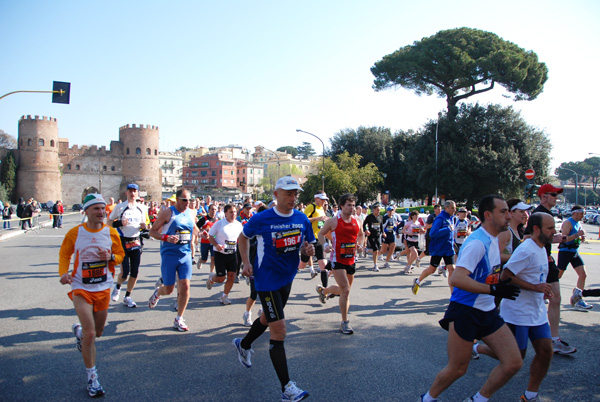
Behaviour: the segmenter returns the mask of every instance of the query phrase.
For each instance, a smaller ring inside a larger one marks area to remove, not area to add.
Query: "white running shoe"
[[[189,328],[182,317],[178,319],[177,318],[175,319],[173,324],[173,328],[179,330],[177,331],[184,332],[189,331]]]
[[[381,271],[380,270],[378,266],[376,265],[375,264],[372,270],[372,271],[377,272]]]
[[[81,323],[77,323],[72,325],[72,331],[76,338],[76,346],[79,352],[81,352],[82,348],[82,328],[80,324]]]
[[[417,268],[420,268],[420,259],[417,259],[416,262],[416,264],[415,264]]]
[[[209,290],[211,290],[214,284],[213,280],[212,282],[213,274],[211,273],[210,272],[209,277],[206,282],[206,288]]]
[[[252,324],[252,314],[253,313],[245,311],[243,315],[243,325],[246,326],[251,326]]]
[[[123,300],[123,304],[130,308],[134,308],[137,307],[137,304],[133,301],[131,297],[125,297]]]
[[[448,272],[446,266],[443,267],[443,272],[442,272],[444,277],[447,278],[448,276]]]
[[[117,302],[119,299],[120,291],[121,290],[116,287],[116,284],[112,292],[111,297],[112,301]]]
[[[253,349],[243,349],[241,346],[241,338],[234,338],[232,342],[238,354],[238,358],[240,362],[244,367],[249,368],[251,367],[251,354],[254,352]]]
[[[157,281],[155,283],[154,287],[156,288],[160,288],[163,284],[163,282],[162,277],[159,277]]]
[[[230,299],[224,294],[223,293],[220,297],[220,303],[224,305],[230,305],[231,303]]]
[[[387,261],[383,266],[383,268],[390,268],[390,265]]]
[[[574,308],[578,302],[582,299],[582,290],[578,288],[574,288],[573,291],[572,295],[570,299],[570,303]]]
[[[99,397],[105,394],[105,392],[101,385],[99,383],[97,374],[95,374],[92,379],[88,380],[87,391],[88,389],[88,395],[91,397]]]
[[[157,291],[159,289],[155,289],[155,290],[150,298],[148,302],[148,305],[150,309],[154,309],[158,302],[160,298],[160,296],[158,296]]]
[[[437,273],[439,275],[441,275],[443,272],[443,268],[442,266],[438,266]]]
[[[197,269],[201,269],[202,265],[202,261],[199,259],[197,263]]]
[[[309,393],[297,387],[295,382],[290,381],[286,384],[282,393],[282,402],[295,402],[300,401],[308,397]]]
[[[557,341],[552,340],[554,354],[555,353],[557,353],[562,355],[566,355],[574,353],[578,350],[570,345],[559,338]]]

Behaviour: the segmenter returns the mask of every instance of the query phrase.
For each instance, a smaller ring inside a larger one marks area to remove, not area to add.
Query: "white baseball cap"
[[[324,193],[319,193],[314,195],[314,198],[318,198],[324,200],[329,200],[329,199],[326,195],[326,193],[322,192]]]
[[[277,180],[277,182],[275,188],[275,190],[279,189],[286,190],[298,190],[303,191],[299,184],[297,180],[290,176],[285,176]]]
[[[528,205],[521,201],[522,202],[520,202],[512,207],[511,210],[512,211],[519,209],[517,210],[528,210],[532,208],[532,207]]]

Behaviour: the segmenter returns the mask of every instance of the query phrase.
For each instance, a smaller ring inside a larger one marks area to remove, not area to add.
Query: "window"
[[[155,148],[154,153],[155,157],[157,155],[157,151]]]
[[[78,170],[80,170],[80,165],[76,165],[75,169]]]
[[[38,139],[38,146],[44,146],[44,139]]]
[[[111,171],[115,171],[115,166],[111,166]]]
[[[202,177],[203,177],[207,176],[208,172],[206,171],[201,171],[200,173]]]
[[[136,155],[140,155],[141,153],[141,148],[137,147],[136,150]]]
[[[219,161],[216,161],[216,166],[219,166]]]
[[[32,140],[30,139],[28,139],[27,144],[29,146],[33,145],[32,144]]]
[[[146,150],[146,155],[151,155],[151,150],[152,149],[148,148]]]
[[[107,171],[107,166],[103,166],[103,171]]]
[[[50,146],[53,147],[55,146],[55,141],[53,140],[50,141]]]
[[[234,171],[232,169],[231,174],[232,175],[234,175]]]
[[[67,164],[67,170],[71,170],[72,166],[71,168],[71,164]]]
[[[129,155],[130,153],[130,151],[128,147],[126,150],[126,154]]]
[[[211,176],[216,176],[216,172],[217,171],[213,170]]]

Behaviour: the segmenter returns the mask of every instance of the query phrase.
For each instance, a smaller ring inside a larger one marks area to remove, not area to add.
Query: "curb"
[[[32,229],[25,231],[19,228],[12,230],[5,232],[1,232],[0,237],[0,242],[19,236],[27,234],[28,232],[35,231],[35,229]],[[38,224],[42,228],[44,228],[52,225],[52,221],[49,221]]]

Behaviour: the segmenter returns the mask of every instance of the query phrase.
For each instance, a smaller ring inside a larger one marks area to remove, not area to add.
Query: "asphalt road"
[[[339,332],[340,315],[336,300],[322,306],[314,290],[319,280],[304,272],[296,277],[286,312],[288,327],[286,350],[291,378],[311,394],[311,401],[416,401],[428,388],[437,372],[446,364],[446,332],[437,325],[448,303],[449,293],[445,278],[434,275],[421,289],[417,297],[409,289],[414,277],[401,274],[405,259],[378,273],[367,271],[373,263],[361,259],[351,294],[351,322],[356,334],[347,337]],[[175,297],[163,297],[154,311],[148,309],[147,302],[159,273],[159,241],[149,241],[143,255],[140,279],[133,295],[139,306],[131,310],[119,303],[111,304],[105,334],[97,341],[97,366],[101,383],[107,391],[105,400],[150,401],[279,401],[279,385],[268,355],[268,333],[254,343],[253,368],[247,369],[241,366],[231,343],[232,338],[243,336],[248,330],[242,326],[242,315],[249,288],[243,283],[235,285],[231,295],[233,305],[221,306],[218,301],[220,287],[206,290],[207,267],[194,272],[190,303],[184,318],[192,330],[186,333],[175,332],[171,327],[175,314],[172,309]],[[65,219],[65,229],[44,228],[0,242],[0,280],[3,297],[0,312],[0,401],[70,401],[87,400],[85,370],[70,328],[77,319],[71,302],[66,294],[70,288],[59,284],[57,272],[58,252],[65,232],[77,222],[78,214]],[[570,268],[561,281],[563,300],[561,337],[579,350],[572,356],[555,356],[541,391],[541,401],[600,401],[600,358],[599,299],[587,299],[595,308],[589,312],[577,312],[570,307],[568,299],[576,282],[576,274]],[[468,372],[441,396],[440,401],[460,401],[478,391],[496,362],[483,356],[471,364]],[[523,368],[491,401],[517,401],[526,385],[533,350],[530,346]],[[600,287],[600,241],[582,245],[581,250],[589,272],[587,287]],[[598,239],[598,226],[586,226],[590,238]]]

